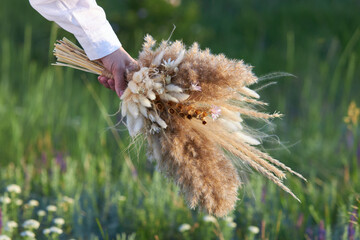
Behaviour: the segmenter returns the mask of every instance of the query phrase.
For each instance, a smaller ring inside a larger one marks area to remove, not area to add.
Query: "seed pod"
[[[188,112],[188,116],[189,115],[193,116],[195,112],[195,109],[191,108]]]
[[[169,106],[174,106],[176,104],[174,102],[170,101],[167,103]]]
[[[168,110],[168,114],[169,112],[172,116],[175,112],[176,111],[172,108],[169,108]]]
[[[159,111],[163,111],[164,107],[164,105],[162,103],[158,102],[156,103],[156,107]]]
[[[176,104],[176,110],[177,112],[181,112],[182,108],[183,110],[183,105],[181,104]]]

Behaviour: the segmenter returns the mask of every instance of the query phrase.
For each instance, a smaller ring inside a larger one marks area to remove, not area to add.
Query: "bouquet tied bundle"
[[[238,190],[242,184],[239,171],[248,166],[265,176],[294,197],[298,199],[282,181],[285,177],[285,170],[303,179],[305,178],[258,148],[261,143],[261,136],[244,124],[244,118],[267,120],[282,116],[277,113],[270,114],[258,111],[255,107],[268,105],[259,100],[259,95],[248,87],[257,82],[257,77],[251,72],[251,67],[240,61],[227,59],[224,55],[212,55],[209,50],[200,50],[196,42],[188,49],[179,41],[172,42],[164,41],[157,46],[153,38],[147,35],[138,59],[139,68],[127,73],[128,86],[121,98],[121,111],[130,135],[134,138],[140,135],[147,139],[147,150],[149,159],[156,161],[159,170],[176,182],[191,208],[199,207],[216,216],[223,216],[233,209],[237,200]],[[99,61],[89,61],[84,51],[68,40],[64,39],[56,44],[54,53],[58,61],[55,65],[67,66],[102,75],[111,76]]]

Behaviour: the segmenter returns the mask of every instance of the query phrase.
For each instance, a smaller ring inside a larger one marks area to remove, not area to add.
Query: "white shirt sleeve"
[[[108,21],[107,21],[105,13],[102,8],[98,6],[95,0],[30,0],[30,4],[43,16],[50,21],[54,21],[61,27],[75,35],[75,36],[85,51],[88,57],[92,60],[101,58],[113,52],[121,47],[121,44]]]

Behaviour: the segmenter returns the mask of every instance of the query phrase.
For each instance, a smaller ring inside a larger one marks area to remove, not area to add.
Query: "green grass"
[[[135,56],[141,45],[143,35],[148,32],[158,39],[168,37],[174,22],[177,26],[173,39],[182,38],[187,45],[198,40],[202,47],[209,47],[215,52],[223,52],[230,57],[241,58],[255,66],[254,72],[259,76],[278,71],[293,73],[297,78],[279,78],[276,85],[264,89],[259,93],[270,104],[269,111],[278,110],[285,114],[283,119],[275,121],[274,136],[278,136],[282,144],[266,143],[266,149],[273,155],[308,178],[307,184],[289,175],[286,182],[303,203],[298,202],[269,182],[254,174],[249,174],[249,184],[239,192],[240,201],[232,216],[237,225],[234,229],[222,218],[215,223],[205,222],[203,212],[189,210],[174,185],[154,170],[154,166],[146,161],[144,150],[127,149],[130,139],[124,127],[110,128],[120,119],[108,115],[118,110],[119,101],[113,92],[103,88],[96,82],[96,76],[51,66],[51,46],[56,39],[68,34],[49,23],[21,1],[3,0],[0,6],[0,196],[8,195],[5,187],[14,183],[22,187],[21,195],[11,195],[12,204],[0,204],[3,234],[11,235],[4,229],[8,220],[18,221],[19,227],[12,232],[13,239],[19,239],[23,228],[21,224],[31,217],[42,223],[36,233],[38,239],[48,239],[41,231],[53,225],[53,218],[60,217],[66,219],[60,239],[316,239],[349,239],[349,229],[353,226],[355,233],[354,239],[360,239],[359,218],[352,219],[356,224],[350,224],[351,213],[356,215],[360,206],[360,126],[348,128],[344,121],[350,101],[355,101],[360,106],[360,71],[359,67],[360,52],[359,5],[354,1],[288,1],[274,1],[265,4],[261,1],[184,1],[178,9],[165,4],[162,0],[136,1],[99,1],[105,8],[124,45]],[[50,204],[56,205],[59,210],[40,219],[36,213]],[[147,18],[139,19],[137,13],[140,7],[147,8]],[[31,199],[39,200],[40,206],[32,208],[25,204]],[[191,230],[178,232],[179,225],[189,223]],[[249,226],[257,226],[261,231],[255,235],[248,230]],[[73,199],[73,203],[64,203],[64,195]],[[18,197],[25,202],[19,206],[14,203]],[[17,13],[20,8],[26,21]]]

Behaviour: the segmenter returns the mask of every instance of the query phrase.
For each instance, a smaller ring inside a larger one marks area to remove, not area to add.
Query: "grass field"
[[[144,149],[137,151],[128,147],[130,140],[125,127],[111,128],[120,118],[110,115],[118,110],[119,100],[114,93],[100,86],[93,75],[51,66],[54,60],[51,53],[54,40],[70,35],[44,19],[33,10],[25,0],[1,0],[0,5],[0,218],[0,235],[6,235],[14,239],[32,239],[27,229],[36,234],[36,239],[317,239],[360,239],[359,215],[360,201],[360,129],[359,125],[360,89],[360,5],[358,1],[262,1],[249,1],[227,0],[223,1],[183,0],[178,7],[162,0],[100,1],[126,49],[135,57],[139,50],[145,33],[150,33],[157,39],[167,39],[174,23],[177,27],[172,39],[182,39],[187,45],[197,40],[203,48],[209,47],[215,53],[224,52],[228,57],[242,59],[254,66],[255,75],[262,76],[275,72],[289,72],[297,77],[276,78],[277,84],[261,90],[260,95],[270,104],[269,111],[278,110],[286,116],[276,121],[271,133],[281,144],[269,141],[264,145],[267,151],[306,177],[309,181],[305,183],[289,175],[286,183],[300,199],[300,203],[268,181],[254,174],[250,174],[247,186],[240,191],[237,209],[226,219],[215,219],[196,210],[189,210],[175,186],[156,171],[154,166],[146,161]],[[37,229],[36,224],[23,226],[24,221],[34,219],[41,224]],[[15,186],[7,188],[11,183],[20,186],[22,192]],[[353,121],[346,119],[350,112]],[[65,219],[64,225],[58,218]]]

